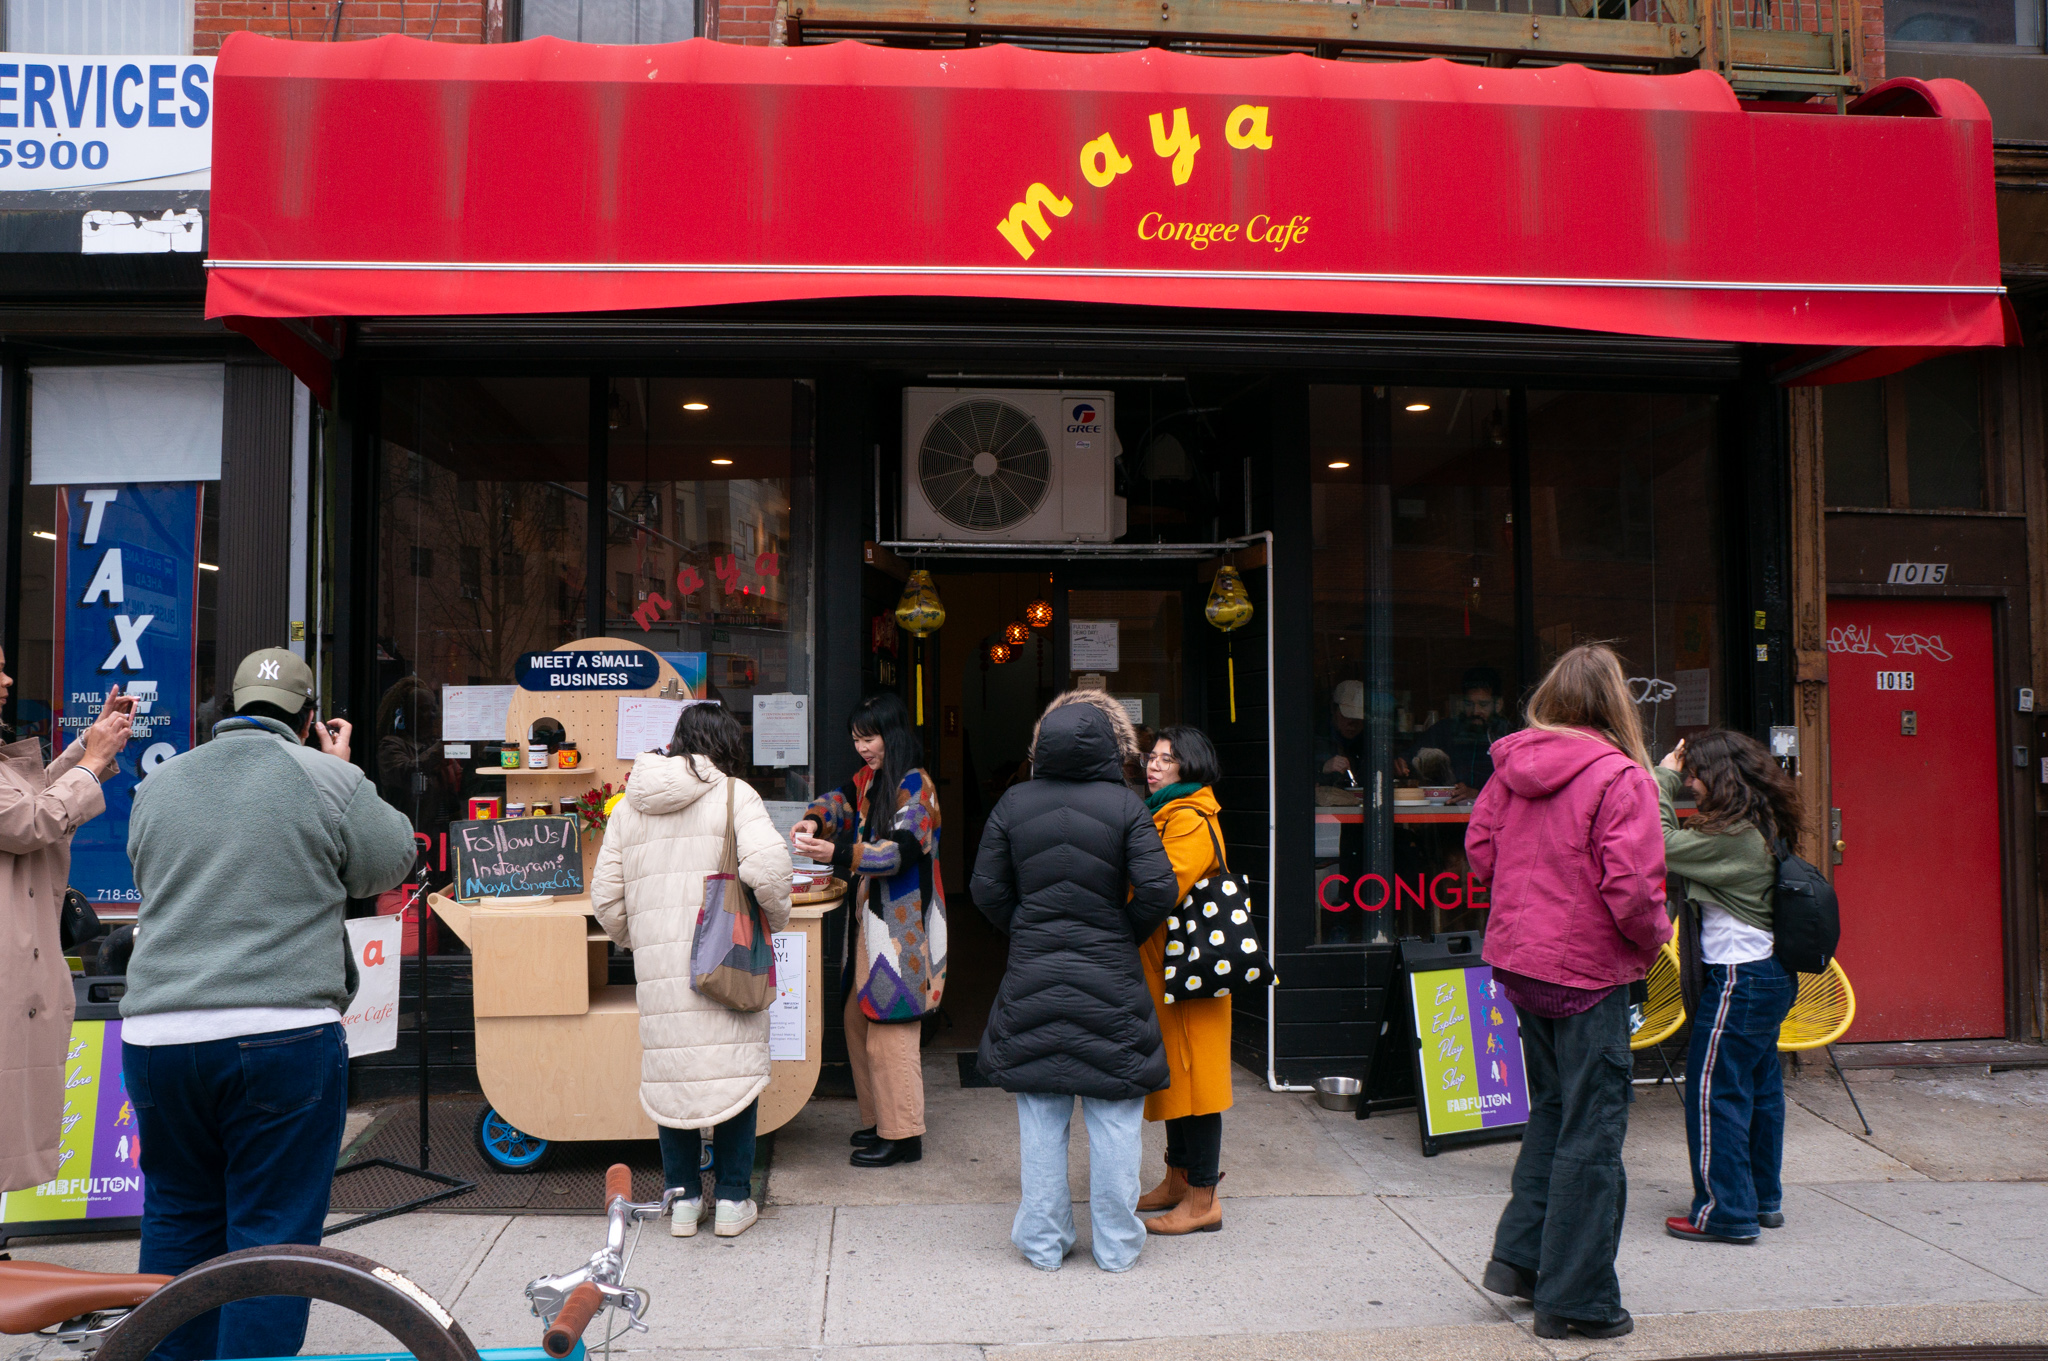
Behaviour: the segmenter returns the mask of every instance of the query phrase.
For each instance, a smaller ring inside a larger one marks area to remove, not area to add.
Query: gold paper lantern
[[[1042,599],[1034,599],[1026,605],[1024,612],[1026,622],[1033,628],[1046,628],[1052,624],[1054,616],[1052,604]]]
[[[895,611],[895,616],[900,626],[921,640],[944,625],[946,613],[929,572],[922,568],[911,572]]]
[[[1251,621],[1254,610],[1238,570],[1234,566],[1224,565],[1219,567],[1204,608],[1205,618],[1212,625],[1227,636]],[[1237,721],[1235,698],[1234,648],[1227,657],[1227,666],[1230,722]]]
[[[921,727],[925,722],[922,687],[922,639],[943,626],[946,614],[929,572],[921,568],[911,572],[895,612],[898,624],[916,639],[915,686],[915,723]]]
[[[996,642],[989,647],[987,655],[990,662],[997,665],[1005,664],[1011,659],[1013,654],[1010,646],[1003,642]]]
[[[1029,625],[1021,621],[1013,621],[1005,627],[1005,641],[1012,646],[1022,646],[1030,641],[1031,633]]]

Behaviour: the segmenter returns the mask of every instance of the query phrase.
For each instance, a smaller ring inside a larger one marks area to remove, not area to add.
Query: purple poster
[[[1419,1104],[1432,1136],[1526,1124],[1529,1112],[1526,1076],[1516,1012],[1487,966],[1418,972],[1410,976],[1421,1051]]]

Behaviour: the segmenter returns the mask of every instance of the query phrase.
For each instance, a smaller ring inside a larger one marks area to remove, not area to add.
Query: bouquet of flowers
[[[613,785],[608,782],[599,787],[590,789],[573,800],[573,806],[579,817],[583,827],[599,837],[605,833],[611,810],[623,793],[622,787],[616,794]]]

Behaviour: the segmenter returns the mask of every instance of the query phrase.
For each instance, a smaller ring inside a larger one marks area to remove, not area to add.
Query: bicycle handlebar
[[[585,1282],[571,1291],[555,1321],[544,1333],[542,1344],[544,1350],[550,1357],[565,1358],[572,1352],[586,1327],[602,1306],[603,1297],[595,1285]]]
[[[630,1202],[632,1198],[632,1176],[630,1168],[624,1164],[613,1164],[607,1171],[605,1180],[604,1203],[608,1210],[614,1199],[623,1199]]]

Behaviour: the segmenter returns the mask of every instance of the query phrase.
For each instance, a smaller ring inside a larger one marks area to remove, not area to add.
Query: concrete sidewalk
[[[1000,1090],[961,1089],[950,1054],[927,1061],[930,1130],[923,1163],[869,1172],[848,1167],[846,1136],[858,1122],[851,1102],[818,1099],[778,1137],[762,1222],[738,1240],[673,1240],[653,1226],[629,1275],[653,1294],[652,1332],[618,1344],[636,1353],[846,1361],[1276,1358],[1672,1356],[1772,1350],[2048,1340],[2048,1073],[1855,1075],[1876,1135],[1866,1140],[1837,1084],[1812,1078],[1791,1084],[1785,1226],[1751,1248],[1680,1243],[1663,1235],[1660,1221],[1689,1202],[1681,1109],[1673,1089],[1640,1089],[1627,1144],[1632,1194],[1619,1271],[1638,1332],[1616,1343],[1540,1342],[1528,1331],[1530,1310],[1477,1288],[1516,1148],[1511,1143],[1421,1157],[1412,1113],[1361,1121],[1320,1111],[1303,1096],[1272,1094],[1245,1072],[1225,1128],[1225,1229],[1219,1234],[1149,1242],[1137,1268],[1122,1277],[1100,1273],[1087,1255],[1085,1136],[1076,1122],[1074,1183],[1083,1242],[1058,1274],[1031,1270],[1007,1242],[1016,1193],[1015,1107]],[[350,1232],[334,1243],[400,1269],[449,1307],[479,1346],[532,1345],[539,1335],[520,1292],[528,1278],[578,1265],[599,1243],[596,1217],[424,1213]],[[15,1254],[105,1269],[133,1269],[134,1241],[21,1243]],[[390,1345],[377,1330],[318,1304],[308,1352],[365,1351]],[[10,1350],[16,1361],[45,1361],[59,1352],[31,1344]],[[1148,1179],[1160,1165],[1157,1126],[1148,1132]]]

